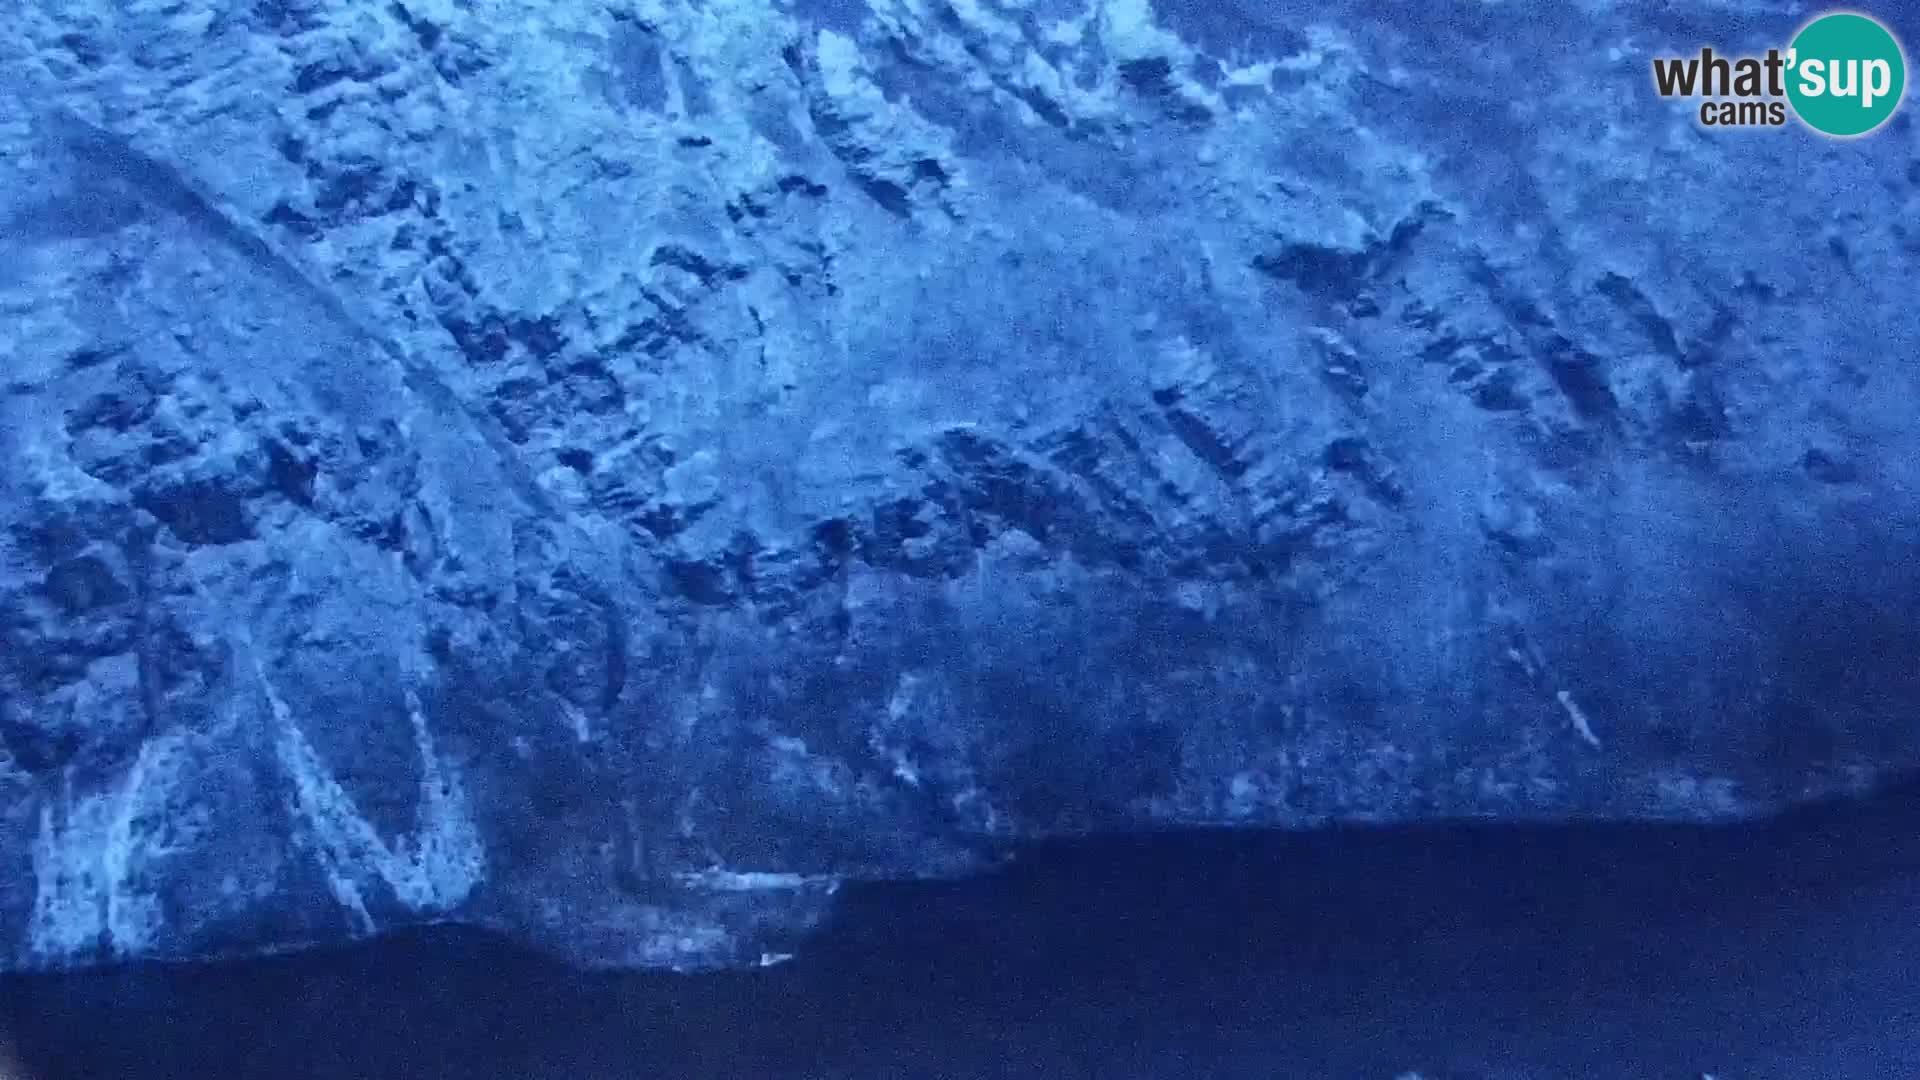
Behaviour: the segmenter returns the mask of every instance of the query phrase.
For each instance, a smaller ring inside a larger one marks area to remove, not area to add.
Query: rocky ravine
[[[1920,247],[1920,144],[1909,118],[1856,143],[1787,131],[1711,132],[1650,92],[1649,51],[1777,43],[1800,14],[1764,3],[1452,4],[1383,18],[1375,5],[1036,0],[223,0],[219,3],[26,1],[0,41],[0,634],[0,963],[19,969],[276,948],[447,918],[505,929],[584,964],[695,967],[761,961],[813,923],[841,879],[965,872],[1001,840],[1180,823],[1287,825],[1448,815],[1727,818],[1862,785],[1920,760],[1916,329],[1906,310]]]

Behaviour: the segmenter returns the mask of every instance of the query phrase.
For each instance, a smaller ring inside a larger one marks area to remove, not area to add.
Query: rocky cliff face
[[[1920,243],[1920,143],[1906,113],[1865,141],[1826,141],[1802,129],[1716,132],[1651,92],[1651,53],[1779,42],[1799,16],[1763,3],[1407,5],[1031,0],[265,0],[212,4],[26,1],[0,44],[0,379],[0,964],[22,968],[271,949],[448,918],[506,929],[585,964],[695,966],[760,962],[815,920],[842,879],[965,872],[1005,839],[1178,824],[1304,825],[1445,815],[1727,818],[1866,783],[1920,760],[1916,322],[1907,312]]]

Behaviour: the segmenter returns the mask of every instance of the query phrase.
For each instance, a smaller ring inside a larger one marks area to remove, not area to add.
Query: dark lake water
[[[21,1078],[567,1078],[1324,1078],[1389,1080],[1414,1070],[1433,1080],[1628,1078],[1632,1080],[1903,1080],[1920,1076],[1920,791],[1866,805],[1810,811],[1785,821],[1737,829],[1436,827],[1305,834],[1180,834],[1033,849],[1008,873],[974,882],[856,888],[837,924],[796,962],[755,973],[716,976],[580,975],[481,935],[437,930],[353,948],[235,965],[163,967],[0,982],[0,1018]]]

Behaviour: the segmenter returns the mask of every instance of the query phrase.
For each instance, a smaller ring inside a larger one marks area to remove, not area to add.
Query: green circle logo
[[[1883,124],[1897,108],[1905,89],[1905,62],[1899,43],[1882,24],[1864,15],[1837,12],[1813,20],[1793,39],[1788,55],[1788,97],[1797,115],[1812,128],[1830,136],[1849,137],[1865,134]]]

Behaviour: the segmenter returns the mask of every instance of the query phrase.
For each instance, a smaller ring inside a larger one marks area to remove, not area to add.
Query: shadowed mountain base
[[[6,1025],[25,1080],[89,1077],[455,1078],[800,1077],[1286,1077],[1300,1080],[1593,1078],[1767,1080],[1920,1076],[1920,788],[1867,804],[1810,809],[1778,822],[1734,828],[1449,826],[1304,834],[1191,833],[1066,843],[1023,851],[1003,874],[962,883],[867,886],[846,894],[840,919],[796,961],[757,973],[708,976],[582,975],[474,933],[446,929],[331,951],[223,966],[154,967],[0,982]]]

